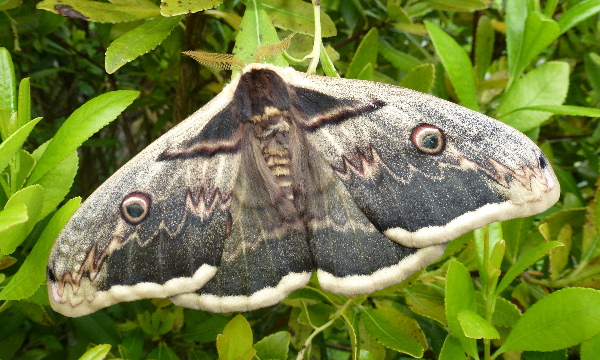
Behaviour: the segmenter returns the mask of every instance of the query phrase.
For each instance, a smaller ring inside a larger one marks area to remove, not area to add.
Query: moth
[[[441,256],[448,241],[491,222],[532,215],[548,209],[559,197],[559,183],[546,157],[534,143],[520,132],[491,118],[446,101],[401,87],[373,82],[317,76],[265,64],[247,65],[214,99],[133,158],[94,192],[66,225],[52,248],[47,269],[47,285],[52,308],[66,316],[81,316],[116,303],[147,298],[170,298],[176,305],[215,312],[245,311],[273,305],[308,283],[315,269],[321,289],[344,295],[366,294],[399,282]]]

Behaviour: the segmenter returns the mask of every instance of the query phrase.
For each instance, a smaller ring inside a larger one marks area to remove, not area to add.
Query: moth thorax
[[[293,200],[293,195],[291,178],[291,154],[289,150],[289,135],[290,125],[281,114],[272,116],[268,116],[264,118],[259,122],[255,124],[256,133],[260,143],[262,156],[266,164],[273,175],[277,184],[283,192],[286,198]]]

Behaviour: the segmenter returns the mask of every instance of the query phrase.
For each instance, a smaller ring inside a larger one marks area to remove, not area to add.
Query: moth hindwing
[[[523,134],[493,119],[435,97],[394,86],[372,82],[307,75],[288,68],[254,64],[244,68],[218,96],[127,163],[91,195],[65,227],[54,245],[48,264],[48,286],[52,308],[68,316],[80,316],[115,303],[153,297],[168,297],[178,305],[217,312],[245,311],[275,304],[308,282],[314,268],[323,289],[345,295],[368,293],[399,282],[441,256],[446,242],[487,223],[535,214],[549,208],[559,197],[559,186],[551,167],[539,148]]]

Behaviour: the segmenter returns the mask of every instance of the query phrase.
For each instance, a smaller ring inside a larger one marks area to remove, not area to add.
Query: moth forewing
[[[531,215],[546,210],[559,198],[559,185],[549,163],[536,145],[523,134],[491,118],[434,97],[398,87],[372,82],[310,75],[265,64],[252,64],[243,69],[217,97],[132,159],[92,194],[59,235],[51,254],[48,267],[49,296],[54,309],[70,317],[83,315],[118,302],[154,297],[171,297],[178,305],[217,312],[242,311],[273,305],[307,283],[314,268],[324,290],[346,295],[368,293],[399,282],[441,256],[445,242],[490,222]]]

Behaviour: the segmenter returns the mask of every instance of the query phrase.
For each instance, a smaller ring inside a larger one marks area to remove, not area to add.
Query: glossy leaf
[[[446,280],[446,317],[452,334],[460,341],[465,352],[478,359],[476,343],[474,339],[466,337],[460,324],[458,317],[459,312],[466,310],[473,312],[477,312],[477,306],[476,302],[473,282],[467,269],[459,261],[451,261],[449,265]]]
[[[0,211],[0,234],[6,229],[7,229],[18,224],[22,224],[28,220],[27,209],[26,205],[23,203],[18,203],[11,206],[6,207]],[[2,242],[0,240],[0,245]]]
[[[435,74],[435,66],[432,64],[424,64],[415,67],[403,78],[399,85],[408,88],[425,93],[429,93],[434,82]]]
[[[10,123],[11,114],[17,111],[17,104],[16,81],[13,63],[11,56],[7,49],[0,47],[0,130],[0,134],[5,141],[12,133]],[[0,165],[0,169],[4,168]]]
[[[402,320],[407,316],[389,306],[384,309],[374,309],[366,307],[362,309],[361,318],[364,322],[366,328],[372,336],[376,338],[378,342],[391,349],[408,354],[414,357],[422,357],[424,350],[423,346],[413,338],[409,336],[405,333],[405,328],[401,326]]]
[[[462,106],[478,111],[479,107],[477,97],[475,78],[472,69],[472,65],[468,56],[464,49],[449,35],[436,25],[430,22],[425,22],[436,51],[440,58]]]
[[[31,119],[31,107],[30,84],[30,78],[25,78],[20,81],[18,92],[17,119],[17,129],[28,123]]]
[[[53,168],[42,176],[36,183],[40,185],[44,188],[44,205],[42,209],[41,216],[43,218],[55,209],[64,199],[68,193],[74,181],[78,168],[78,158],[76,150],[72,152]],[[36,150],[33,155],[38,159],[41,154],[37,154]]]
[[[162,15],[166,16],[170,16],[179,15],[198,12],[203,10],[210,9],[214,8],[223,3],[223,0],[179,0],[175,1],[169,0],[163,0],[160,6],[160,11]]]
[[[254,53],[261,45],[279,42],[280,40],[275,29],[261,3],[259,0],[248,0],[246,4],[246,9],[240,25],[241,29],[236,37],[235,46],[233,50],[233,54],[244,63],[247,64],[254,62]],[[274,58],[271,63],[278,66],[285,67],[288,65],[283,56],[279,55]]]
[[[505,342],[498,351],[502,352],[516,350],[543,351],[553,351],[576,345],[591,338],[600,332],[600,291],[592,289],[578,288],[567,288],[555,292],[538,301],[526,311],[509,334]]]
[[[467,359],[467,355],[465,353],[462,349],[461,342],[455,337],[449,334],[446,338],[438,359],[441,360],[456,360]]]
[[[0,234],[0,251],[6,255],[15,251],[16,247],[22,243],[30,232],[35,224],[40,220],[44,201],[44,195],[43,188],[39,185],[33,185],[22,189],[13,194],[6,204],[6,209],[14,205],[21,203],[25,205],[27,209],[27,214],[28,218],[26,222],[18,224],[4,230]]]
[[[559,246],[562,246],[562,243],[555,241],[545,243],[541,244],[530,250],[521,256],[509,269],[505,274],[496,289],[496,295],[498,295],[509,286],[512,281],[535,262],[545,255],[552,249]]]
[[[422,62],[418,59],[412,56],[402,52],[389,45],[385,43],[380,43],[378,47],[378,51],[380,55],[381,55],[395,67],[401,71],[407,73],[417,66],[422,65]]]
[[[589,107],[585,107],[568,105],[538,105],[534,106],[529,106],[522,108],[525,110],[532,110],[548,112],[555,114],[566,115],[578,116],[593,117],[600,117],[600,109],[593,108]]]
[[[100,129],[112,121],[138,96],[139,92],[127,90],[120,90],[107,93],[90,100],[74,111],[60,128],[50,142],[48,146],[34,168],[27,184],[35,183],[43,176],[72,152],[76,149],[86,140]]]
[[[585,0],[577,3],[561,15],[557,22],[559,26],[560,30],[560,34],[562,34],[586,19],[600,12],[600,3],[596,0]]]
[[[52,217],[46,226],[32,250],[18,271],[0,293],[0,300],[16,300],[28,298],[32,295],[45,280],[46,268],[39,265],[46,263],[52,246],[56,238],[64,226],[79,206],[81,202],[81,198],[74,198],[61,207]]]
[[[276,27],[301,34],[309,35],[314,37],[315,24],[312,4],[299,0],[263,0],[262,4],[272,22]],[[329,16],[321,9],[320,17],[321,19],[321,37],[334,37],[337,33],[335,25]]]
[[[287,360],[291,336],[289,332],[285,331],[281,331],[267,336],[262,339],[254,344],[254,348],[256,349],[256,356],[260,359]]]
[[[126,4],[106,3],[98,1],[84,0],[43,0],[37,4],[37,8],[49,11],[64,16],[93,22],[104,23],[116,23],[146,19],[156,17],[160,15],[160,11],[159,7],[151,3],[145,3],[145,6],[139,6]]]
[[[42,118],[36,118],[31,121],[19,129],[1,143],[0,144],[0,172],[4,170],[13,156],[23,145],[33,128]]]
[[[111,346],[108,344],[102,344],[94,347],[86,351],[79,359],[80,360],[101,360],[105,359],[109,352],[110,352]]]
[[[148,355],[148,359],[163,360],[179,360],[179,358],[175,352],[164,342],[160,342],[158,346]]]
[[[377,60],[377,52],[379,41],[379,37],[377,28],[372,28],[364,37],[359,45],[355,54],[354,55],[346,73],[346,77],[349,78],[359,79],[362,71],[362,79],[366,79],[365,74],[366,69],[369,69],[368,65],[370,64],[371,75]]]
[[[219,355],[219,359],[226,360],[250,360],[255,354],[256,350],[252,348],[252,330],[247,320],[241,315],[236,315],[225,327],[222,334],[217,337],[217,348]]]
[[[105,68],[107,73],[113,73],[118,69],[141,55],[145,54],[157,47],[171,32],[181,19],[180,15],[172,17],[158,17],[148,21],[122,35],[111,43],[106,52],[105,63]]]
[[[476,31],[475,42],[475,67],[478,81],[482,81],[484,78],[488,68],[490,65],[493,54],[495,42],[495,31],[492,26],[492,23],[489,17],[485,15],[479,18]]]
[[[489,323],[479,315],[477,313],[470,310],[465,309],[458,312],[458,319],[465,335],[470,338],[479,339],[499,339],[500,336],[497,330]]]
[[[497,110],[497,118],[501,121],[523,132],[528,131],[539,126],[547,120],[552,113],[523,109],[531,106],[544,105],[559,105],[563,103],[566,96],[569,84],[569,67],[567,63],[563,62],[548,62],[533,70],[528,73],[523,77],[517,80],[514,84],[503,97],[500,105]]]
[[[580,356],[581,356],[580,360],[595,360],[600,352],[600,333],[591,338],[591,339],[586,341],[581,344],[580,351]]]
[[[430,286],[423,284],[416,284],[405,290],[405,300],[410,309],[414,312],[422,316],[435,320],[444,325],[447,325],[444,303],[444,296]]]

